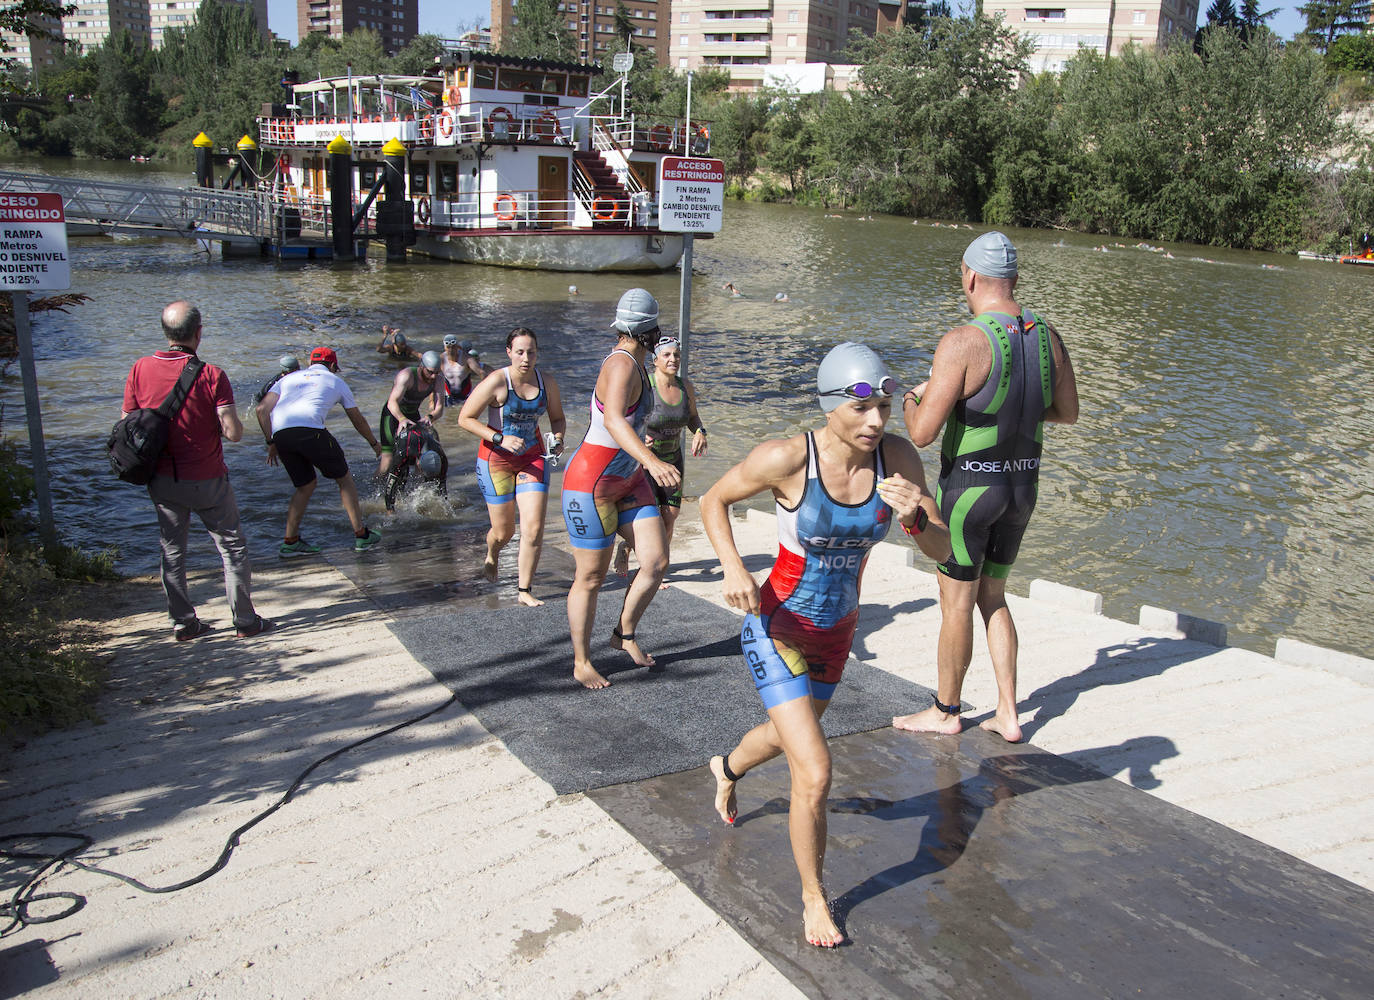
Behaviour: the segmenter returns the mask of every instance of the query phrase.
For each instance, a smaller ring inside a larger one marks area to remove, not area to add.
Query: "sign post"
[[[685,379],[688,368],[688,334],[689,330],[693,239],[695,233],[716,233],[722,229],[725,175],[724,162],[720,159],[667,156],[660,161],[658,181],[659,211],[659,227],[662,231],[683,233],[684,247],[681,268],[679,335],[682,356],[680,369]]]
[[[32,290],[65,290],[71,286],[64,208],[60,193],[0,193],[0,291],[10,291],[22,375],[36,500],[39,512],[40,532],[46,547],[52,548],[57,542],[46,456],[28,310],[28,293]]]

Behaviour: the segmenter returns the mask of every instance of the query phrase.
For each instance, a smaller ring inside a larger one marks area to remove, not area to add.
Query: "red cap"
[[[332,349],[325,347],[318,347],[311,351],[310,360],[310,364],[322,363],[334,370],[339,367],[336,352]]]

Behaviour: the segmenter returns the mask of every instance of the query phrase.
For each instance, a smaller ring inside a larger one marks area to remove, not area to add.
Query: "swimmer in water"
[[[377,352],[399,360],[420,360],[421,354],[408,345],[405,335],[397,328],[383,325],[383,336],[377,346]]]
[[[620,298],[612,327],[617,333],[616,347],[602,363],[590,404],[590,424],[582,443],[564,473],[562,488],[563,513],[577,568],[568,597],[568,616],[574,656],[574,680],[591,690],[611,685],[592,663],[590,635],[595,619],[597,598],[610,564],[617,533],[633,543],[641,569],[629,585],[616,626],[612,630],[611,645],[628,653],[637,665],[654,668],[656,661],[639,645],[634,631],[660,585],[667,566],[667,540],[650,481],[665,489],[676,489],[682,478],[677,469],[654,454],[643,439],[654,396],[643,367],[648,350],[661,339],[658,303],[648,291],[635,287]]]
[[[536,334],[528,328],[517,327],[506,337],[506,351],[511,364],[488,375],[472,392],[459,413],[459,426],[480,439],[476,473],[488,510],[491,527],[487,534],[483,575],[490,581],[496,581],[498,555],[515,534],[517,510],[520,524],[520,540],[517,561],[517,601],[532,608],[544,604],[533,596],[532,583],[541,553],[548,495],[548,480],[539,418],[546,413],[556,445],[552,454],[561,455],[566,425],[557,380],[536,368],[538,349]]]
[[[786,292],[779,292],[774,295],[773,301],[779,303],[786,303],[790,301],[790,298]]]
[[[831,913],[822,881],[831,758],[820,720],[834,694],[849,654],[858,621],[860,582],[869,550],[884,539],[895,519],[928,557],[939,561],[950,556],[949,535],[927,486],[921,457],[906,439],[884,435],[898,385],[880,358],[866,346],[846,342],[832,349],[818,367],[818,399],[827,419],[820,429],[786,439],[764,442],[728,472],[700,500],[702,523],[724,570],[723,593],[728,604],[746,613],[740,643],[769,719],[747,732],[737,746],[708,763],[715,780],[715,807],[724,822],[733,824],[737,813],[736,785],[749,770],[783,753],[790,772],[789,834],[802,885],[804,937],[813,946],[832,948],[845,940]],[[775,498],[779,538],[778,558],[761,590],[745,566],[734,541],[729,508],[767,490]]]
[[[734,298],[743,297],[743,293],[731,282],[727,281],[722,287],[723,289],[730,293],[731,297]]]

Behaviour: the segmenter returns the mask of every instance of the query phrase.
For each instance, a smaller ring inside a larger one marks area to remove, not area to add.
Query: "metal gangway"
[[[256,247],[262,253],[291,244],[331,244],[332,236],[327,200],[310,200],[304,204],[272,191],[230,190],[197,187],[175,188],[90,180],[80,178],[0,171],[0,192],[56,192],[62,196],[69,234],[113,234],[178,237],[223,243],[226,251],[232,246]]]

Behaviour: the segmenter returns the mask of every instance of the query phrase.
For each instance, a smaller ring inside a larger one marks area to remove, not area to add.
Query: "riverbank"
[[[63,874],[44,886],[86,895],[87,908],[60,923],[33,926],[0,942],[7,994],[45,997],[214,997],[411,995],[537,997],[580,995],[718,997],[823,995],[782,973],[655,857],[654,844],[636,840],[585,793],[558,795],[460,705],[325,764],[279,812],[248,832],[224,871],[184,892],[152,897],[95,876]],[[114,587],[105,606],[91,611],[110,661],[111,686],[100,707],[106,722],[35,738],[0,755],[4,830],[78,830],[91,835],[102,864],[160,886],[207,869],[230,831],[272,804],[310,763],[346,744],[446,704],[450,694],[383,624],[427,616],[461,644],[465,612],[497,608],[519,623],[512,585],[468,587],[476,567],[415,565],[403,600],[392,600],[386,568],[341,552],[325,560],[259,561],[254,597],[281,630],[256,640],[235,640],[225,626],[192,645],[171,642],[160,588],[148,577]],[[1040,599],[1012,598],[1020,632],[1023,723],[1033,744],[1288,852],[1294,872],[1308,862],[1351,881],[1343,896],[1367,907],[1374,881],[1370,842],[1374,741],[1364,721],[1374,707],[1374,687],[1350,677],[1093,615],[1079,592],[1045,588]],[[934,575],[910,565],[905,542],[880,545],[867,573],[856,658],[925,685],[931,684],[938,613]],[[672,586],[719,604],[717,570],[690,503],[678,528]],[[751,569],[765,568],[776,548],[773,518],[754,513],[734,524]],[[554,516],[537,591],[556,602],[571,569]],[[992,705],[990,675],[979,637],[966,695],[974,722]],[[222,581],[203,571],[193,585],[208,618],[224,625]],[[1296,698],[1321,710],[1320,752],[1311,730],[1275,724],[1292,716]],[[970,751],[984,746],[976,732],[912,744]],[[961,863],[974,865],[975,845],[995,846],[999,824],[980,826]],[[565,678],[569,699],[618,696],[583,692]],[[700,810],[710,809],[710,788],[702,776]]]

